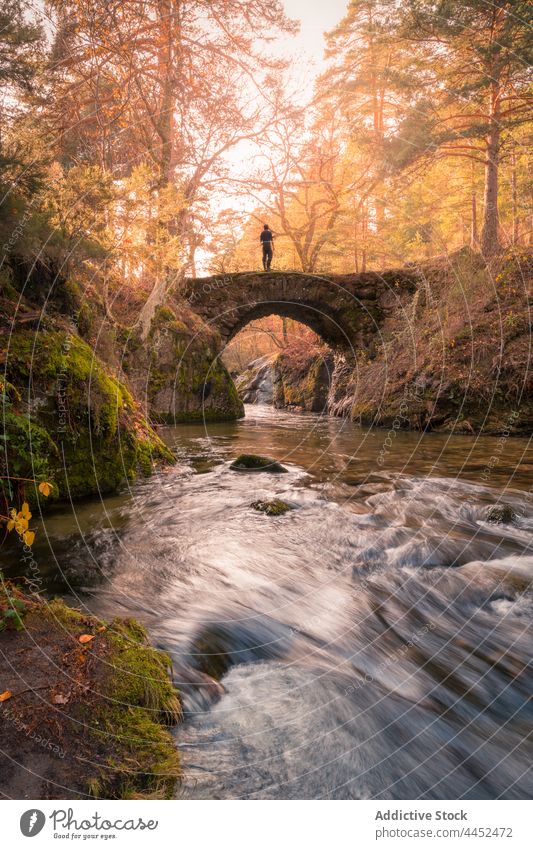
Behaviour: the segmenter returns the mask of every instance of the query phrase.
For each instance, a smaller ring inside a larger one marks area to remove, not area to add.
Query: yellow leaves
[[[94,639],[94,635],[84,634],[77,638],[79,642],[84,645],[89,643]]]
[[[11,509],[8,516],[0,516],[0,520],[6,521],[6,530],[8,533],[14,530],[19,536],[22,542],[29,547],[33,545],[35,538],[35,532],[28,527],[32,516],[28,502],[24,501],[19,511],[14,508]],[[44,497],[48,497],[51,493],[53,489],[53,485],[46,481],[43,481],[38,484],[38,490]],[[13,480],[25,481],[25,478],[14,478]]]
[[[28,504],[25,502],[23,505],[21,510],[17,512],[15,508],[11,509],[10,514],[10,518],[8,519],[6,527],[8,532],[14,530],[22,537],[24,533],[28,530],[29,520],[32,514],[29,510]]]
[[[0,702],[2,702],[6,701],[12,697],[13,695],[12,691],[8,690],[7,690],[0,694]]]

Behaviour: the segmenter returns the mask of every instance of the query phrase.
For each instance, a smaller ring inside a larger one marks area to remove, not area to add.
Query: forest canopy
[[[96,294],[111,316],[118,298],[121,313],[146,336],[156,309],[184,278],[204,272],[251,270],[259,266],[258,230],[267,220],[276,235],[276,267],[311,272],[357,272],[426,258],[469,245],[488,259],[510,245],[531,245],[531,5],[526,2],[419,0],[351,0],[342,19],[326,37],[325,71],[317,77],[309,103],[296,96],[288,78],[289,62],[273,49],[278,38],[294,35],[299,25],[286,16],[281,0],[266,4],[253,0],[55,0],[42,9],[9,0],[1,12],[0,59],[2,130],[0,139],[1,229],[4,275],[15,257],[31,263],[37,260]]]

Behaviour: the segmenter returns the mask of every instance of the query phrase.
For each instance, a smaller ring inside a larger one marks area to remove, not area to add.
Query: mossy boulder
[[[244,416],[244,408],[234,384],[226,368],[218,356],[221,339],[188,306],[173,301],[163,307],[159,307],[152,323],[148,343],[141,343],[137,334],[130,334],[125,345],[124,368],[136,397],[142,401],[145,411],[153,421],[169,424],[193,422],[234,420]]]
[[[258,500],[252,503],[251,506],[256,511],[261,512],[269,516],[279,516],[284,514],[292,509],[292,507],[281,499],[274,499],[270,500]]]
[[[327,408],[328,396],[333,370],[333,353],[326,348],[312,345],[308,348],[294,346],[288,348],[275,359],[272,367],[273,371],[273,403],[276,408],[294,408],[309,412],[322,412]]]
[[[495,524],[510,524],[515,522],[518,516],[514,508],[509,505],[494,505],[489,511],[487,517],[487,522]]]
[[[124,480],[150,474],[156,463],[173,461],[173,455],[151,428],[127,389],[76,333],[53,326],[38,331],[18,330],[5,342],[2,365],[9,384],[16,388],[16,400],[12,391],[5,423],[6,464],[12,474],[23,477],[52,480],[56,484],[55,495],[65,499],[115,491]]]
[[[213,631],[208,631],[194,640],[191,647],[191,663],[195,668],[216,681],[220,681],[232,665],[231,652],[227,640],[213,628]]]
[[[1,633],[0,674],[3,689],[13,694],[0,704],[0,738],[3,751],[10,756],[0,766],[0,790],[16,798],[29,793],[34,798],[79,798],[88,794],[100,798],[170,798],[180,777],[179,755],[169,728],[181,719],[180,701],[171,679],[171,663],[168,655],[149,646],[144,628],[134,620],[115,620],[108,625],[85,612],[70,608],[59,599],[48,602],[38,596],[25,594],[12,585],[4,584],[0,597],[0,613],[14,609],[19,619]]]
[[[234,471],[245,472],[259,472],[284,473],[288,470],[278,462],[270,458],[251,454],[242,454],[237,457],[235,461],[230,465],[230,469]]]

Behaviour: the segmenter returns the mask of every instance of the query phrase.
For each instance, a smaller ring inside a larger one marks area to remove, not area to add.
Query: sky
[[[268,44],[267,53],[289,60],[289,68],[286,75],[287,87],[293,94],[293,99],[303,105],[312,99],[315,79],[325,69],[324,56],[325,43],[323,34],[334,28],[345,15],[349,0],[283,0],[286,14],[292,19],[300,21],[300,32],[295,36],[281,36]],[[257,206],[256,197],[234,197],[227,195],[222,199],[218,196],[214,202],[215,207],[225,206],[239,212],[249,212]],[[251,144],[243,143],[228,153],[227,160],[239,168],[242,162],[249,162],[256,150]],[[211,256],[201,248],[197,253],[197,268],[200,273],[208,273],[208,267]]]
[[[301,33],[295,38],[291,38],[289,46],[291,56],[298,49],[306,51],[317,61],[321,62],[324,45],[323,33],[332,29],[345,15],[349,0],[284,0],[285,9],[288,16],[301,21]]]
[[[345,15],[349,0],[284,0],[285,11],[289,17],[300,21],[300,33],[296,36],[283,37],[270,47],[275,53],[291,60],[292,71],[291,77],[297,80],[303,103],[312,95],[314,79],[323,69],[324,33],[330,31]]]

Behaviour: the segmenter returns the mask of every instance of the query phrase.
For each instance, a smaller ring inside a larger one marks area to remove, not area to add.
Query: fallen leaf
[[[55,704],[67,704],[70,698],[59,693],[55,694],[52,698],[52,702]]]
[[[98,634],[106,630],[106,626],[102,626],[97,629]]]
[[[13,694],[12,691],[7,690],[0,694],[0,702],[2,702],[6,701],[11,698]]]
[[[81,644],[86,644],[93,640],[95,635],[83,634],[78,639]]]

